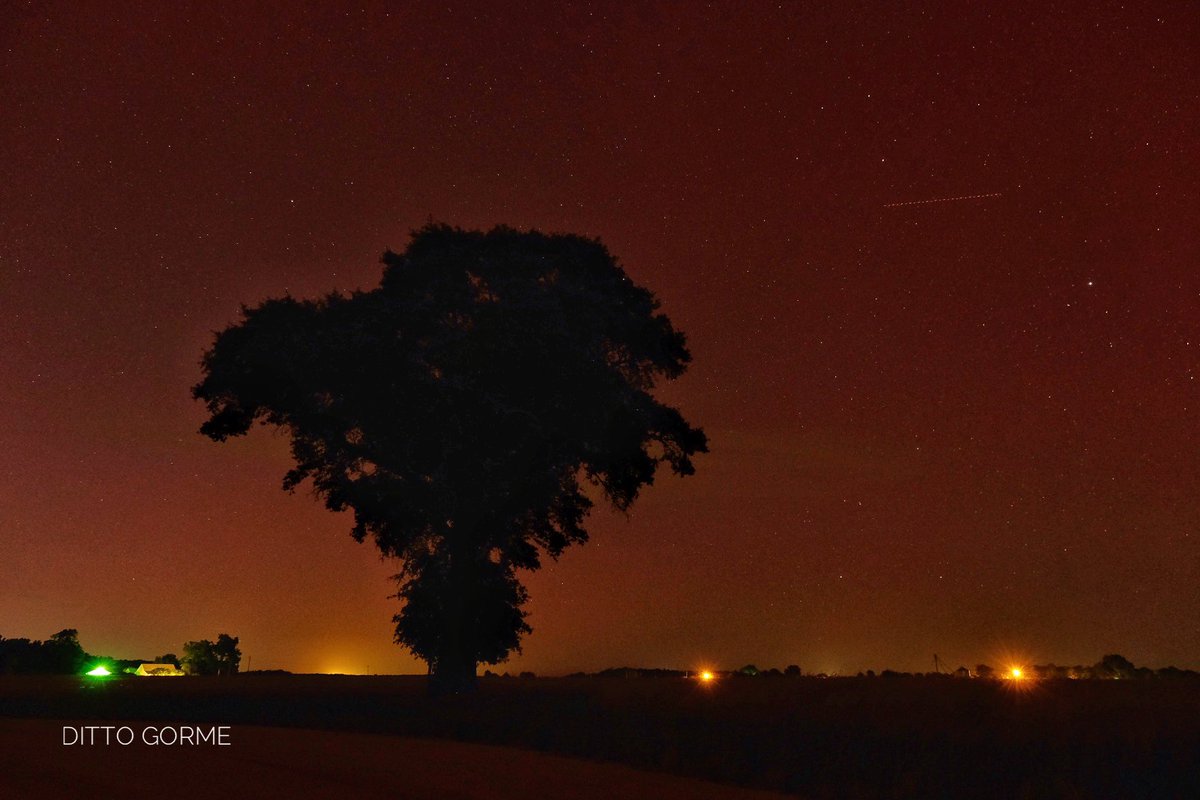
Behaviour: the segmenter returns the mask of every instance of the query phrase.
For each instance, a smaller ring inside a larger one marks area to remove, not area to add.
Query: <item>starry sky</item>
[[[513,226],[600,236],[690,338],[694,367],[661,393],[711,437],[694,477],[660,479],[628,515],[595,513],[591,541],[529,578],[532,635],[506,668],[558,673],[611,666],[785,666],[836,672],[985,662],[1092,663],[1110,651],[1150,666],[1200,667],[1200,356],[1198,12],[1188,3],[937,5],[722,3],[450,3],[395,4],[5,3],[0,24],[0,635],[40,638],[73,626],[90,652],[147,658],[224,631],[239,635],[251,668],[415,673],[424,666],[391,643],[395,565],[349,537],[350,518],[329,513],[305,491],[282,493],[287,439],[266,429],[219,446],[197,434],[204,410],[188,395],[213,332],[237,320],[239,304],[376,285],[381,252],[430,219],[468,227]]]

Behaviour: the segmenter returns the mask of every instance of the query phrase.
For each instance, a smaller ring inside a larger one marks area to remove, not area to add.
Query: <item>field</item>
[[[1200,798],[1200,685],[1192,681],[1044,681],[1022,685],[934,678],[726,678],[708,686],[677,678],[484,679],[475,698],[426,698],[423,679],[407,677],[245,675],[229,678],[130,678],[99,681],[76,678],[0,677],[0,743],[9,755],[18,736],[27,751],[43,746],[60,759],[65,750],[54,727],[46,742],[31,742],[15,720],[37,718],[78,725],[94,720],[148,720],[227,725],[281,742],[302,732],[262,731],[264,727],[370,734],[420,740],[449,740],[548,753],[723,784],[782,792],[809,798],[1109,798]],[[704,785],[694,784],[690,796],[702,797]],[[663,787],[646,795],[669,796]]]

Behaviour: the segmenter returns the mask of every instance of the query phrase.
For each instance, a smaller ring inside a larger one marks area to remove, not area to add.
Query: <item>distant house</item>
[[[957,678],[969,678],[973,677],[969,669],[964,666],[960,666],[954,671],[953,676]]]
[[[140,676],[180,676],[185,674],[173,664],[169,663],[142,663],[137,669],[134,674]]]

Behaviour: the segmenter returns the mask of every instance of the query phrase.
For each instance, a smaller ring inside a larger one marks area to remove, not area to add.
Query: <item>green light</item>
[[[109,670],[101,664],[88,672],[85,675],[97,677],[110,676],[111,674]]]

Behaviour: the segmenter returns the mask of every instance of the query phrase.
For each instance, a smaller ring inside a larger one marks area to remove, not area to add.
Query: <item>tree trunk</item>
[[[457,659],[447,658],[447,654],[438,659],[431,672],[428,685],[430,694],[437,696],[469,694],[474,692],[477,688],[476,664],[473,658],[468,655]]]
[[[448,570],[448,591],[444,632],[436,659],[432,667],[429,684],[430,693],[436,695],[463,694],[474,692],[477,687],[475,648],[472,629],[473,601],[476,590],[476,576],[474,568],[474,556],[464,534],[468,531],[460,529],[455,537]]]

